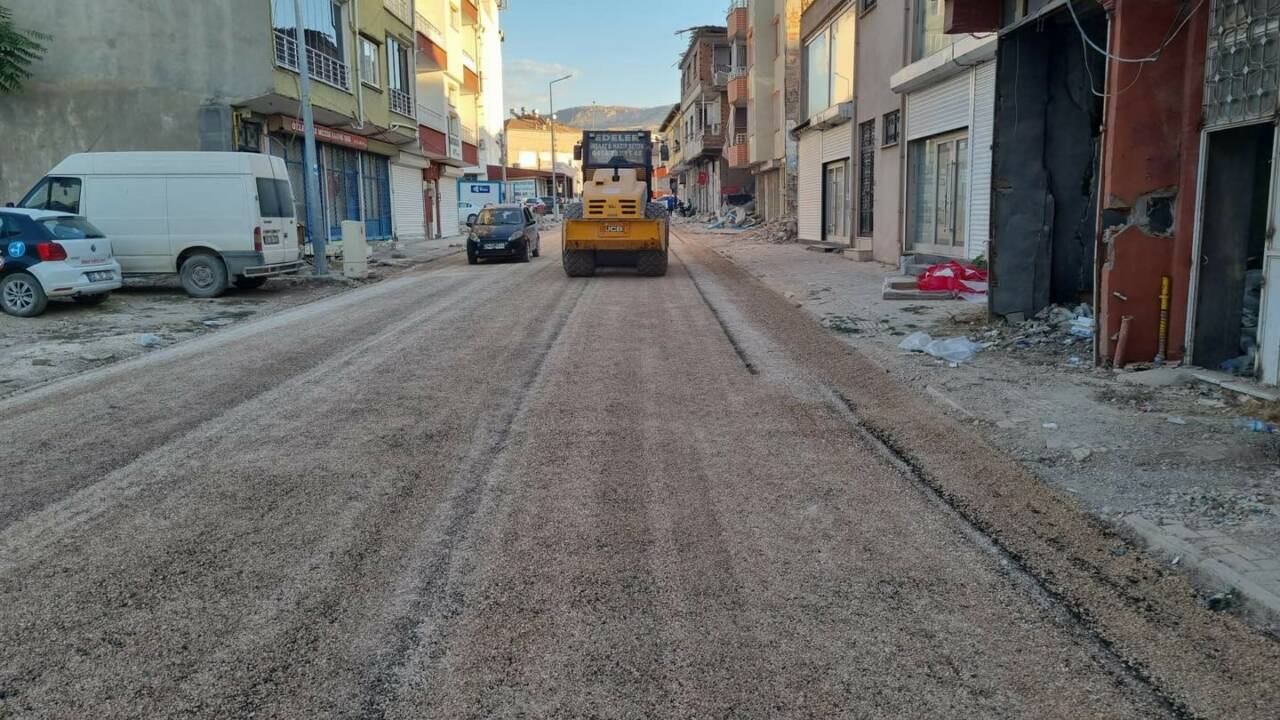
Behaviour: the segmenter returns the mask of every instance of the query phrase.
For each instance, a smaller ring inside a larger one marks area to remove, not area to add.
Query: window
[[[461,30],[461,15],[459,5],[450,4],[450,25],[455,30]]]
[[[263,178],[259,177],[256,181],[260,214],[264,218],[294,218],[294,202],[289,181],[282,179]]]
[[[912,142],[909,147],[911,227],[910,234],[914,246],[930,248],[946,253],[964,247],[967,236],[969,170],[967,130]]]
[[[900,111],[896,110],[885,114],[883,117],[883,147],[888,147],[897,144],[900,140]]]
[[[861,0],[861,9],[864,13],[874,8],[877,4],[877,0]]]
[[[348,89],[348,70],[342,20],[342,4],[333,0],[302,0],[305,37],[308,48],[308,60],[311,77],[343,89]],[[275,35],[275,58],[278,65],[297,71],[299,66],[297,35],[297,19],[292,2],[274,2],[272,11]]]
[[[928,56],[953,44],[958,36],[945,34],[945,0],[915,0],[916,10],[915,40],[912,59],[917,60]]]
[[[380,87],[378,56],[379,52],[378,45],[369,39],[362,37],[358,40],[360,45],[359,68],[362,82],[374,87]]]
[[[0,213],[0,240],[2,240],[22,235],[23,231],[16,217],[6,214]]]
[[[19,204],[22,208],[40,209],[79,214],[82,182],[79,178],[53,177],[42,180]]]
[[[824,239],[828,241],[848,241],[848,165],[846,160],[826,164],[824,170],[825,182],[823,202],[824,210]]]
[[[859,196],[858,217],[858,235],[863,236],[872,235],[874,228],[874,164],[876,144],[875,120],[872,119],[859,124],[859,145],[858,192]]]
[[[78,217],[71,218],[65,217],[44,220],[40,223],[54,240],[69,240],[103,238],[104,234],[84,218]]]
[[[413,116],[413,104],[410,88],[410,80],[411,74],[407,49],[396,39],[388,36],[386,41],[387,61],[387,79],[390,98],[390,106],[393,111],[408,116]]]
[[[825,28],[814,35],[805,46],[804,66],[806,94],[806,117],[811,117],[832,106],[852,100],[855,59],[854,55],[855,47],[854,41],[855,15],[853,9],[844,13]]]

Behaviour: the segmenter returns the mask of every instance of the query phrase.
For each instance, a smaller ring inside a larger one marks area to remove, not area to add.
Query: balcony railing
[[[441,29],[429,19],[421,13],[416,13],[416,19],[417,21],[416,30],[438,45],[444,46],[444,35]]]
[[[389,88],[390,108],[391,110],[405,116],[414,117],[414,104],[412,98],[407,92],[393,88]]]
[[[477,69],[475,57],[471,53],[465,49],[461,51],[464,66],[468,67],[473,70]]]
[[[477,133],[474,128],[463,125],[461,128],[461,136],[462,142],[474,145],[477,144]]]
[[[447,131],[447,120],[444,114],[430,107],[421,104],[417,104],[416,109],[419,123],[438,130]]]
[[[350,90],[348,65],[318,51],[314,48],[308,46],[309,77],[346,91]],[[280,31],[275,31],[274,38],[276,64],[299,73],[298,43],[294,38]]]
[[[733,139],[733,145],[746,145],[748,138],[748,133],[744,132],[739,132],[734,134]]]
[[[413,16],[410,0],[384,0],[384,7],[397,17],[407,24],[411,24]]]

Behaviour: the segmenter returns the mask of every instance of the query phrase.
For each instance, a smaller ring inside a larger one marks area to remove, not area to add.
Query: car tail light
[[[255,227],[254,234],[254,250],[260,253],[263,249],[262,231],[261,227]]]
[[[36,248],[38,256],[42,261],[57,261],[66,260],[68,256],[64,247],[58,243],[55,242],[37,243]]]

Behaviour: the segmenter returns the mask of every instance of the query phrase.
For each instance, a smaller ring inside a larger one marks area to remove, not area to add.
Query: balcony
[[[726,147],[724,152],[729,166],[733,168],[743,168],[748,167],[751,163],[750,156],[750,152],[747,133],[736,133],[733,137],[732,143]]]
[[[706,127],[704,131],[695,131],[686,141],[683,148],[685,160],[691,161],[702,155],[718,155],[724,146],[724,137],[722,128],[719,124]]]
[[[426,26],[434,27],[419,14],[419,29],[417,33],[417,72],[426,72],[446,71],[448,67],[448,56],[438,29],[435,30],[435,38],[421,30]]]
[[[462,24],[466,26],[473,26],[478,24],[479,20],[479,9],[475,2],[471,0],[461,0],[461,8]]]
[[[477,144],[477,134],[476,129],[465,125],[462,125],[460,134],[461,140],[464,143],[475,145]]]
[[[746,107],[750,98],[750,87],[748,75],[746,68],[735,68],[731,74],[727,86],[727,95],[730,104],[735,107]]]
[[[436,130],[442,133],[447,132],[448,126],[448,121],[445,115],[436,109],[420,104],[416,105],[416,117],[419,124]],[[444,152],[443,146],[440,152]],[[423,92],[420,88],[419,93]]]
[[[746,0],[732,0],[729,5],[726,21],[728,37],[745,39],[747,35],[748,25],[748,9]]]
[[[308,54],[309,76],[313,79],[345,91],[350,91],[349,68],[346,64],[318,51],[313,47],[307,47]],[[299,72],[299,62],[298,43],[293,37],[280,31],[274,31],[274,40],[275,62],[279,66],[295,72]]]
[[[410,0],[383,0],[386,9],[407,25],[411,25],[413,18],[412,5]]]
[[[464,66],[463,71],[463,81],[460,86],[461,93],[465,95],[478,95],[481,91],[481,83],[480,76],[473,70]]]
[[[390,109],[394,112],[411,118],[415,117],[413,98],[409,94],[401,90],[389,87],[388,92]]]

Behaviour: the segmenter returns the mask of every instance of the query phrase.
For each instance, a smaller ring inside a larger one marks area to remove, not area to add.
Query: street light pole
[[[309,59],[306,39],[302,0],[294,0],[298,54],[300,98],[304,136],[304,191],[307,234],[312,245],[315,261],[314,275],[323,276],[328,274],[326,251],[325,249],[327,230],[320,227],[321,221],[319,217],[320,193],[314,121],[310,97]]]
[[[572,78],[572,73],[549,82],[549,97],[551,140],[552,189],[553,207],[553,214],[556,219],[560,219],[560,203],[558,189],[558,183],[556,167],[555,128],[555,121],[553,88],[554,84]]]

